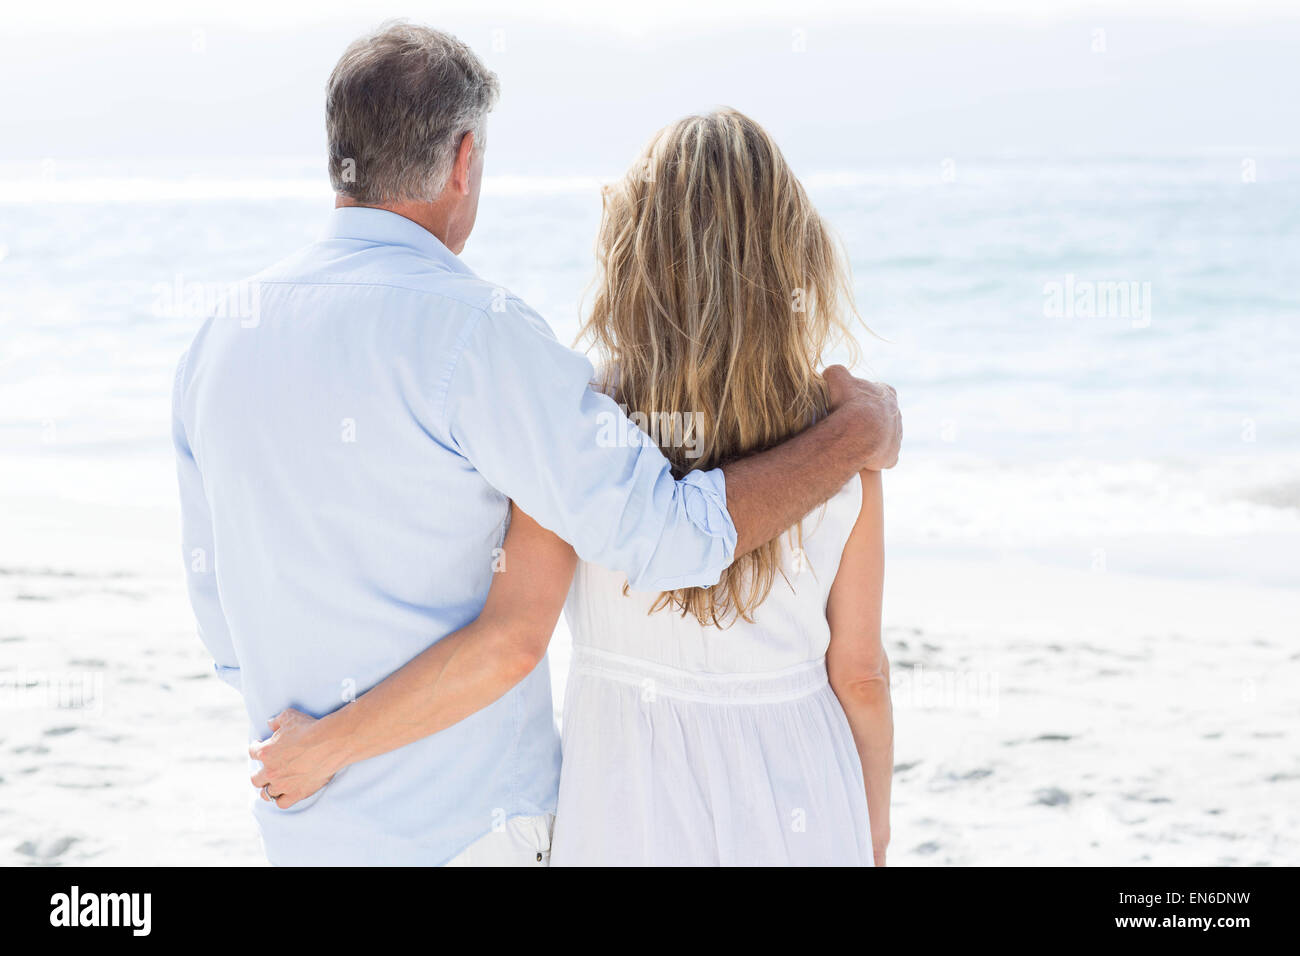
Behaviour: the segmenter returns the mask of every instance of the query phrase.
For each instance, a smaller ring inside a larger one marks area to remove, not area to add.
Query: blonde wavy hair
[[[827,348],[841,343],[855,359],[858,352],[848,318],[858,319],[847,261],[771,137],[752,119],[731,108],[684,118],[657,133],[622,182],[605,188],[603,219],[597,242],[598,269],[593,303],[578,336],[600,355],[603,387],[639,422],[684,421],[685,427],[649,430],[680,477],[693,469],[709,469],[780,443],[827,413],[827,393],[819,370]],[[736,560],[713,588],[690,587],[661,593],[650,611],[671,607],[721,628],[738,616],[747,621],[770,592],[781,565],[779,537]],[[793,546],[802,547],[802,525],[791,528]]]

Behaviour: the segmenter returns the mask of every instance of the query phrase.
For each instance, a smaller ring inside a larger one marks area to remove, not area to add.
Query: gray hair
[[[332,73],[327,88],[326,112],[330,179],[335,191],[370,206],[400,200],[432,201],[445,187],[464,133],[475,132],[475,148],[483,147],[484,120],[499,95],[499,81],[466,44],[447,33],[403,22],[390,22],[348,46]]]

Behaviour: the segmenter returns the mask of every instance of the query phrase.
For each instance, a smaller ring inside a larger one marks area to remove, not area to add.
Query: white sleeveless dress
[[[856,475],[834,498],[805,518],[801,555],[782,537],[782,566],[789,584],[778,574],[768,597],[754,612],[754,624],[739,620],[723,631],[669,609],[647,614],[657,595],[623,591],[624,576],[580,561],[565,609],[575,646],[563,709],[563,758],[551,865],[871,865],[871,848],[862,769],[845,715],[826,678],[825,655],[830,638],[825,606],[846,542],[860,511],[861,485]]]

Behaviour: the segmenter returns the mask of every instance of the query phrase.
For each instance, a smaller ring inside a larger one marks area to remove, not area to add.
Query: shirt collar
[[[470,273],[470,269],[433,234],[413,221],[391,211],[369,207],[350,206],[335,208],[332,212],[325,231],[325,239],[353,239],[377,244],[406,246],[454,271]]]

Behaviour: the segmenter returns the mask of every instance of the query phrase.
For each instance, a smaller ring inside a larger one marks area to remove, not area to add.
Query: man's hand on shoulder
[[[894,467],[898,460],[902,436],[902,421],[895,390],[891,386],[855,378],[844,366],[834,365],[825,369],[824,376],[828,389],[831,410],[851,415],[858,423],[865,440],[863,469],[878,471]]]

